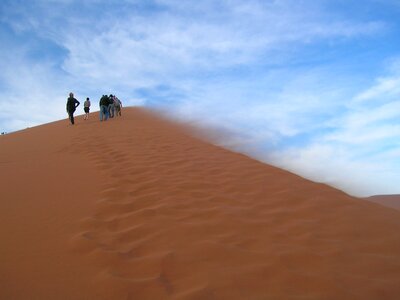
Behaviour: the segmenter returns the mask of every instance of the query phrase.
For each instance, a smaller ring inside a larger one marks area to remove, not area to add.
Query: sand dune
[[[387,207],[393,208],[399,210],[400,210],[400,195],[375,195],[377,196],[373,196],[365,198],[366,200],[370,201],[383,205]]]
[[[358,199],[325,185],[311,182],[292,174],[194,138],[183,128],[166,121],[143,109],[124,109],[123,117],[100,123],[94,113],[88,122],[78,117],[75,126],[70,126],[66,120],[48,124],[0,137],[1,193],[0,299],[400,299],[400,212]]]

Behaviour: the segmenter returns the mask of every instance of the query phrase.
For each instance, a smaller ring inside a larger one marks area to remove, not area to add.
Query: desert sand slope
[[[1,196],[0,207],[0,299],[336,299],[400,299],[400,212],[351,197],[328,186],[311,182],[289,173],[191,137],[182,129],[165,121],[142,109],[124,109],[123,117],[100,123],[94,114],[89,122],[78,118],[74,127],[65,120],[0,137]]]
[[[390,207],[395,209],[400,210],[400,195],[375,195],[377,196],[373,196],[365,198],[366,200],[370,201],[383,205],[387,207]]]

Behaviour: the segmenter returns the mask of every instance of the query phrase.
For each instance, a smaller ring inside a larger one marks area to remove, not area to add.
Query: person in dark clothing
[[[108,108],[108,113],[110,118],[113,118],[114,116],[115,109],[114,104],[114,97],[111,93],[109,97],[108,96],[109,101]]]
[[[73,114],[78,106],[80,105],[80,102],[76,99],[74,97],[73,93],[71,92],[67,101],[66,108],[70,120],[72,125],[74,124],[74,118]]]
[[[106,121],[108,118],[108,112],[109,99],[107,95],[103,95],[100,100],[99,103],[100,109],[99,118],[100,116],[100,121]]]

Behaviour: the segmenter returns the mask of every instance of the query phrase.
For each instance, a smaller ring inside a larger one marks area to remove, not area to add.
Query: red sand
[[[94,113],[88,122],[78,116],[75,127],[64,120],[0,137],[1,235],[0,260],[0,299],[364,299],[400,299],[400,212],[352,197],[326,185],[314,183],[292,174],[196,139],[186,131],[142,109],[132,108],[123,110],[123,117],[100,123]]]
[[[393,208],[399,210],[400,210],[400,195],[376,195],[378,196],[373,196],[365,198],[366,200],[370,201],[383,205],[387,207]]]

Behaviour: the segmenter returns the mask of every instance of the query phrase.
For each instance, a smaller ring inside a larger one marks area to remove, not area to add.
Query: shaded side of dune
[[[100,123],[95,117],[86,122],[78,117],[76,126],[68,126],[65,120],[2,139],[2,164],[10,166],[4,170],[15,175],[2,174],[2,190],[8,190],[3,178],[11,178],[10,186],[23,187],[16,195],[8,191],[0,209],[11,208],[13,216],[2,218],[3,235],[8,246],[2,252],[1,295],[24,299],[58,295],[58,299],[95,297],[99,299],[396,299],[400,293],[400,212],[357,199],[328,186],[311,182],[292,174],[192,137],[186,130],[142,109],[124,109],[122,118]],[[37,189],[38,181],[28,184],[41,172],[39,178],[51,183],[53,187]],[[24,268],[17,260],[37,262],[36,268]],[[48,251],[42,256],[38,243],[46,240]],[[30,152],[31,163],[18,163]],[[59,181],[69,182],[69,177],[73,183],[66,189]],[[18,145],[25,150],[12,151]],[[54,286],[42,292],[40,287]],[[23,222],[24,232],[17,232]],[[29,283],[29,278],[34,278],[38,283]],[[81,290],[80,296],[70,291]]]
[[[399,210],[400,210],[400,195],[375,195],[377,196],[372,196],[364,199],[381,205]]]

